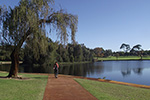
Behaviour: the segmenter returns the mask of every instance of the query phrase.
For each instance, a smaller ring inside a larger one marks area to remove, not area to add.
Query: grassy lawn
[[[99,56],[98,60],[104,60],[102,61],[107,60],[139,60],[140,58],[141,57],[135,56],[120,56],[117,58],[113,56],[112,56],[105,58],[100,58]],[[141,59],[146,60],[150,60],[150,56],[146,56],[148,57],[144,57]],[[97,57],[93,57],[96,59],[97,59]]]
[[[27,77],[31,79],[25,80],[9,79],[0,79],[0,100],[42,100],[43,98],[44,93],[47,82],[48,76],[44,75],[40,75],[24,74],[18,74],[23,76],[21,77]],[[7,76],[8,74],[9,73],[4,73],[0,72],[0,76]]]
[[[75,79],[78,83],[91,93],[93,95],[100,100],[150,100],[150,90],[148,89],[139,88],[128,86],[121,85],[109,83],[94,81],[83,79]]]

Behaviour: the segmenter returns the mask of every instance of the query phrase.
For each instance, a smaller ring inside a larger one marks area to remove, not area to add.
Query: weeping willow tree
[[[13,8],[9,7],[9,8],[0,7],[0,25],[1,23],[0,30],[0,35],[1,37],[0,42],[2,43],[6,43],[12,45],[14,45],[14,48],[10,56],[11,56],[11,66],[8,77],[17,77],[19,64],[19,52],[23,44],[27,39],[32,37],[35,44],[36,45],[33,44],[35,48],[35,53],[36,51],[36,47],[41,47],[43,53],[46,48],[47,48],[46,43],[44,45],[44,39],[42,39],[43,35],[46,34],[47,27],[46,29],[45,26],[48,25],[50,30],[54,29],[55,31],[56,29],[56,34],[60,39],[61,42],[65,44],[67,42],[69,35],[70,34],[71,34],[71,38],[73,43],[75,43],[75,34],[77,30],[78,17],[74,15],[68,13],[61,9],[57,11],[55,10],[54,9],[54,1],[52,0],[21,0],[19,3],[19,5]],[[39,44],[36,43],[39,39],[41,40]]]

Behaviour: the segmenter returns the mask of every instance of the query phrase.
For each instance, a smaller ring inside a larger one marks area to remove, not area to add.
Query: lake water
[[[60,65],[59,73],[61,74],[70,75],[81,76],[93,78],[103,78],[111,80],[126,82],[131,83],[147,85],[150,85],[150,79],[149,81],[150,71],[150,61],[146,61],[146,60],[144,61],[107,61],[101,62],[89,63],[83,64],[65,65]],[[27,72],[44,73],[53,73],[52,66],[45,67],[39,68],[24,67],[20,66],[19,68],[19,72]],[[9,71],[9,69],[10,65],[0,65],[0,70],[3,71]]]

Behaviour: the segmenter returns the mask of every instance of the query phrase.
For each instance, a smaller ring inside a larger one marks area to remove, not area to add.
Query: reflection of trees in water
[[[48,66],[38,66],[40,65],[36,66],[22,65],[24,66],[20,66],[24,68],[24,71],[23,72],[38,73],[53,73],[53,67],[51,66],[46,65]]]
[[[134,67],[133,72],[139,75],[143,74],[142,73],[143,68],[140,67],[144,65],[143,64],[142,61],[138,61],[136,66],[138,67],[136,68],[135,69]]]
[[[7,65],[5,65],[1,64],[0,67],[0,71],[7,71],[8,72],[10,68],[10,65],[5,64]]]
[[[73,64],[71,65],[66,65],[60,66],[60,73],[59,71],[60,74],[71,75],[81,76],[84,75],[84,66],[83,68],[82,64],[74,64],[76,65]]]
[[[104,66],[100,64],[91,63],[87,63],[85,64],[76,64],[64,65],[60,65],[59,72],[61,74],[69,75],[82,76],[86,77],[87,75],[91,75],[96,73],[98,75],[104,72]],[[36,66],[32,67],[28,66],[24,66],[24,72],[28,72],[41,73],[53,73],[53,66]],[[141,75],[143,70],[144,69],[139,67],[137,68],[132,68],[134,69],[129,68],[122,70],[121,71],[121,72],[124,77],[127,76],[131,75],[131,71],[133,70],[133,72],[139,75]]]
[[[59,72],[60,74],[71,75],[82,76],[87,77],[85,76],[99,75],[104,72],[104,69],[106,70],[108,70],[108,69],[109,68],[109,72],[111,69],[112,71],[112,67],[108,67],[107,67],[107,69],[104,68],[106,67],[107,66],[102,65],[99,63],[87,63],[85,64],[78,64],[64,65],[60,65]],[[36,66],[32,67],[34,66],[24,65],[20,65],[19,70],[19,72],[23,72],[36,73],[51,73],[55,72],[53,70],[53,66]],[[122,70],[121,71],[122,76],[125,77],[131,75],[132,70],[133,72],[134,73],[138,75],[141,75],[143,70],[144,69],[140,67],[140,65],[143,66],[139,63],[135,64],[137,65],[137,68],[129,68]],[[3,71],[9,71],[10,65],[0,65],[0,70]]]
[[[102,70],[103,68],[102,67],[93,65],[93,63],[88,63],[84,64],[78,64],[66,65],[60,66],[60,72],[58,73],[62,74],[71,75],[80,76],[84,76],[85,77],[90,74],[94,74],[95,72],[99,74]]]
[[[91,75],[95,73],[98,74],[102,73],[103,69],[104,68],[100,66],[102,65],[96,65],[93,63],[88,63],[84,64],[78,64],[64,65],[60,65],[59,72],[61,74],[69,75],[82,76],[86,77],[87,75]],[[53,70],[53,66],[34,66],[24,65],[20,65],[19,70],[19,72],[39,73],[51,73],[55,72]],[[10,65],[0,65],[0,70],[3,71],[9,71],[9,69]]]
[[[1,65],[0,66],[0,71],[5,71],[9,72],[11,65],[9,64],[3,64]],[[24,69],[21,65],[19,68],[19,72],[24,72]]]
[[[134,73],[138,74],[139,75],[143,74],[142,73],[143,68],[135,68],[137,69],[133,69]]]
[[[140,68],[143,66],[143,62],[141,61],[134,61],[136,62],[132,63],[134,65],[128,65],[128,62],[126,66],[130,67],[130,69],[128,68],[124,70],[121,71],[121,72],[123,76],[127,76],[131,75],[131,71],[132,71],[136,74],[141,75],[142,73],[143,68]],[[129,64],[130,64],[130,63],[129,62]],[[131,68],[132,68],[132,69],[131,70]]]
[[[128,70],[122,70],[121,72],[124,77],[130,75],[131,73],[131,69],[126,69]]]
[[[126,76],[131,75],[131,69],[126,69],[128,70],[122,70],[121,72],[123,76]],[[138,74],[139,75],[143,74],[142,73],[143,68],[136,68],[132,69],[134,73]]]

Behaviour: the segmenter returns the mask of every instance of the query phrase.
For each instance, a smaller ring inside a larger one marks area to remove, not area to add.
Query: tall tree
[[[74,45],[72,44],[68,44],[68,52],[70,57],[70,61],[73,62],[74,62],[74,54],[73,56],[74,52]]]
[[[57,35],[60,37],[60,41],[65,44],[67,41],[68,35],[68,31],[66,30],[70,29],[71,31],[71,37],[73,44],[75,41],[75,34],[77,30],[78,17],[76,16],[63,11],[62,9],[58,11],[55,11],[52,5],[54,4],[54,1],[52,0],[21,0],[19,4],[19,5],[12,9],[10,6],[8,10],[6,9],[2,9],[3,11],[0,10],[2,12],[0,16],[0,22],[2,26],[2,28],[0,28],[0,34],[2,37],[0,41],[1,42],[6,42],[15,46],[11,54],[11,68],[8,77],[13,77],[11,76],[17,77],[18,70],[19,64],[19,57],[18,55],[21,48],[23,44],[28,37],[33,37],[33,41],[35,41],[35,42],[42,37],[43,34],[46,34],[46,28],[43,26],[48,25],[50,30],[53,29],[54,29],[57,31]],[[34,46],[43,46],[43,52],[47,46],[42,43],[37,44],[39,45],[35,44]],[[43,39],[44,40],[40,42],[42,42],[45,40]]]
[[[139,44],[138,44],[134,46],[133,47],[130,52],[135,52],[139,55],[137,56],[140,56],[142,60],[143,55],[143,51],[141,47],[143,47]]]
[[[141,50],[141,46],[142,45],[138,44],[134,46],[133,47],[132,49],[136,51],[137,51]]]
[[[112,55],[113,54],[111,49],[106,50],[104,52],[104,56],[107,57]]]
[[[130,45],[123,43],[120,48],[121,50],[122,48],[125,52],[126,54],[130,49]]]
[[[83,58],[83,53],[82,48],[80,44],[76,44],[74,48],[74,52],[75,62],[81,62]]]
[[[98,57],[103,57],[104,55],[104,49],[102,48],[96,47],[98,48],[94,48],[94,52],[97,57],[98,60]]]

